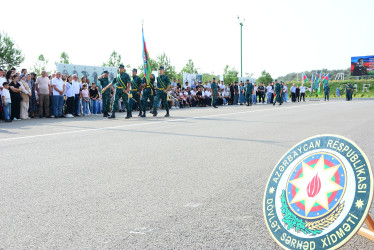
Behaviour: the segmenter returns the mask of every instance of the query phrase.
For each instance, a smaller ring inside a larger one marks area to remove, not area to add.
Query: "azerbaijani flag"
[[[320,72],[319,80],[318,91],[318,95],[320,93],[320,89],[322,81],[322,77],[325,77],[323,76],[325,75],[322,76],[322,72]]]
[[[144,35],[143,26],[142,28],[143,46],[143,62],[144,72],[144,76],[146,80],[146,83],[149,84],[150,82],[150,77],[152,73],[152,66],[150,61],[149,54],[147,49],[145,40]]]
[[[312,72],[311,81],[311,95],[313,92],[313,82],[314,84],[313,80],[313,76],[314,76]]]
[[[318,74],[316,71],[315,80],[315,88],[317,91],[318,87]]]
[[[303,73],[302,82],[302,84],[305,84],[307,80],[307,77],[305,73]]]
[[[328,85],[329,79],[329,72],[325,77],[325,81],[326,85]]]

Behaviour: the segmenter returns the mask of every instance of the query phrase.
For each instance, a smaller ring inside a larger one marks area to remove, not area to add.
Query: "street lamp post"
[[[240,46],[241,62],[241,78],[242,76],[243,71],[242,66],[242,30],[243,24],[245,20],[244,18],[242,21],[241,21],[238,15],[237,19],[238,18],[240,25]]]

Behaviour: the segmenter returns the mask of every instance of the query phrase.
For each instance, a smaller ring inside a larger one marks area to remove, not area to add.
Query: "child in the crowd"
[[[90,114],[89,113],[89,104],[90,100],[89,95],[89,91],[87,87],[87,84],[83,84],[81,93],[83,109],[83,116]]]
[[[3,85],[2,96],[3,110],[5,122],[11,122],[12,120],[10,119],[11,113],[11,99],[9,89],[9,84],[8,82],[4,82]]]

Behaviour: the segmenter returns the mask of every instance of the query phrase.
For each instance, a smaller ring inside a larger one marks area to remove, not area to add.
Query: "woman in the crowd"
[[[31,93],[31,95],[29,99],[29,108],[28,112],[30,113],[30,117],[33,118],[34,118],[36,112],[37,114],[38,110],[38,109],[36,97],[36,80],[37,76],[35,73],[31,73],[26,76],[26,81],[30,89]]]
[[[91,113],[92,115],[96,115],[98,113],[97,110],[97,100],[99,97],[99,92],[95,82],[93,82],[92,85],[89,90],[90,101],[90,105]]]
[[[6,79],[9,84],[13,81],[13,75],[15,74],[14,71],[10,70],[8,71],[7,71],[6,75]]]
[[[29,87],[26,81],[26,76],[25,74],[21,74],[19,78],[19,82],[21,86],[22,91],[21,94],[22,99],[21,101],[20,118],[23,119],[29,119],[28,108],[29,110],[29,97],[32,95]]]
[[[12,105],[11,106],[11,120],[16,120],[14,121],[20,120],[20,107],[22,98],[20,92],[21,94],[22,90],[20,83],[18,82],[19,78],[17,75],[14,75],[10,84],[9,85],[11,100]]]
[[[69,118],[73,118],[74,108],[74,102],[75,98],[74,89],[72,85],[73,76],[67,76],[67,82],[65,86],[65,94],[67,99],[66,100],[66,106],[67,104],[66,113],[67,113],[66,117]]]

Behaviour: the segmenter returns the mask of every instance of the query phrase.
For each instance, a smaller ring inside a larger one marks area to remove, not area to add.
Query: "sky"
[[[243,75],[250,72],[257,78],[264,69],[274,77],[289,73],[321,69],[345,69],[350,67],[350,56],[374,55],[374,47],[373,17],[374,0],[316,0],[312,1],[296,0],[271,0],[254,1],[250,0],[210,1],[162,1],[115,1],[111,0],[101,1],[94,0],[86,1],[71,0],[57,1],[27,0],[29,1],[8,1],[2,4],[1,21],[0,30],[6,33],[14,40],[25,56],[25,60],[20,68],[31,68],[41,53],[49,60],[49,69],[55,69],[54,63],[59,60],[61,52],[69,53],[70,63],[84,65],[101,66],[103,62],[108,61],[109,56],[114,49],[122,56],[123,62],[137,68],[142,62],[142,20],[144,20],[145,38],[151,59],[164,52],[179,72],[189,60],[193,60],[200,73],[213,73],[220,76],[227,64],[240,72],[240,25],[237,17],[244,21],[243,31]]]

